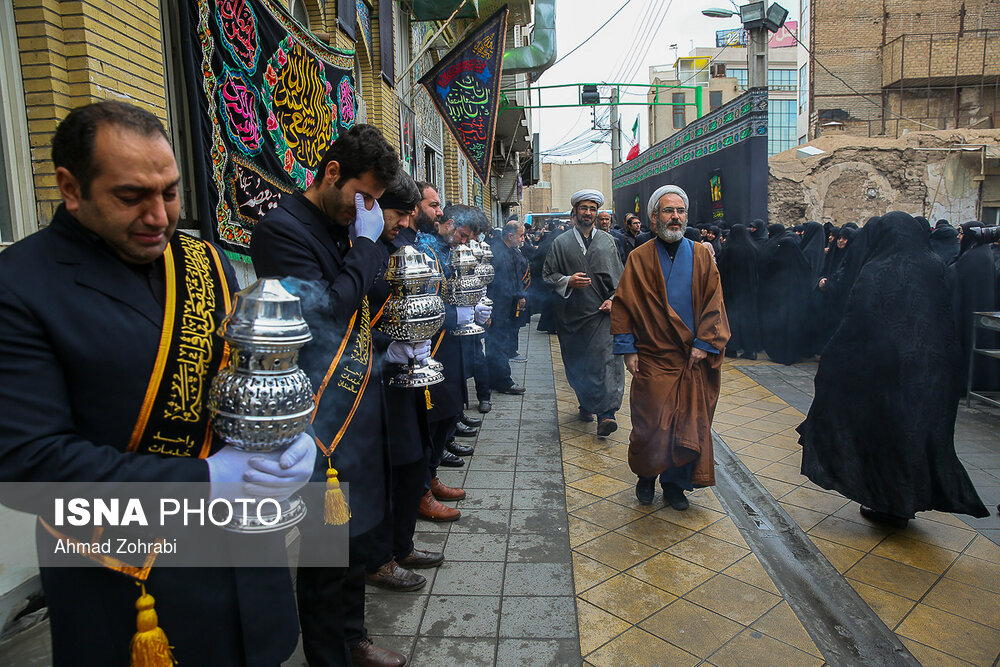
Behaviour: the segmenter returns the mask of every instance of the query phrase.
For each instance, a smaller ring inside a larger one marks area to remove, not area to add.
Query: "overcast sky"
[[[557,58],[562,58],[592,33],[624,4],[624,9],[583,46],[545,72],[535,84],[543,87],[561,84],[610,82],[649,84],[648,69],[653,65],[672,65],[676,57],[688,55],[692,47],[715,46],[715,31],[740,27],[739,18],[715,19],[703,16],[701,10],[711,7],[734,8],[729,0],[602,0],[557,0],[556,11]],[[602,144],[591,144],[588,139],[601,137],[599,132],[591,132],[590,107],[567,109],[532,109],[533,130],[539,132],[544,161],[585,162],[600,161],[610,162],[610,136],[606,135]],[[619,106],[623,131],[622,158],[627,153],[633,125],[637,116],[640,120],[640,148],[648,148],[646,106]],[[576,89],[542,91],[542,104],[577,103]],[[584,132],[586,136],[575,144],[585,146],[584,151],[571,156],[546,155],[546,152]],[[798,20],[798,0],[780,2],[789,12],[788,21]],[[645,101],[645,90],[633,87],[623,101],[641,102]]]

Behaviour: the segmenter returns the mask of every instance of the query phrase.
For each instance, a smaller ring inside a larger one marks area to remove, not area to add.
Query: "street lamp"
[[[767,51],[768,31],[775,32],[781,28],[788,14],[787,10],[776,3],[772,3],[766,10],[764,0],[758,0],[738,7],[741,22],[748,33],[748,88],[767,88],[768,55]],[[703,15],[715,18],[726,18],[736,15],[737,11],[720,8],[709,8],[702,11]]]

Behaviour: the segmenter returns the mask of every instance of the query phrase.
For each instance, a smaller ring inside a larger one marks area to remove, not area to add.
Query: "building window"
[[[289,10],[295,20],[308,30],[311,28],[308,12],[306,5],[305,0],[289,0]]]
[[[808,102],[808,63],[802,66],[799,70],[798,110],[800,114],[805,112]]]
[[[768,156],[794,147],[797,143],[797,117],[795,100],[780,100],[770,99],[768,103]]]
[[[727,67],[727,76],[732,77],[737,79],[737,87],[743,90],[747,90],[748,70],[744,68],[735,68]]]
[[[714,110],[722,106],[722,91],[709,91],[710,105],[710,110]]]
[[[796,70],[792,69],[768,69],[768,87],[770,90],[787,91],[795,92],[796,88]]]
[[[682,105],[685,103],[685,93],[672,93],[672,102],[676,105],[672,107],[673,129],[682,129],[686,124],[686,107]]]
[[[36,210],[28,141],[28,136],[17,38],[11,2],[0,5],[0,248],[24,237],[36,230]]]

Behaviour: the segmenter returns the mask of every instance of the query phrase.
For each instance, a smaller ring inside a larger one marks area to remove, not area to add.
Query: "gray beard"
[[[675,232],[667,229],[665,225],[663,226],[657,225],[655,232],[658,238],[668,243],[674,243],[679,241],[683,238],[687,225],[683,224],[681,229]]]

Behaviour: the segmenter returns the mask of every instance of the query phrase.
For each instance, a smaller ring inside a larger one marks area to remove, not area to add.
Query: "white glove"
[[[226,446],[205,460],[208,465],[211,488],[210,494],[212,500],[223,498],[228,499],[234,499],[242,493],[243,476],[249,468],[249,459],[257,454],[240,450],[230,446]]]
[[[396,341],[389,344],[386,353],[386,360],[391,363],[400,364],[407,364],[409,360],[415,357],[414,345],[410,343]]]
[[[474,307],[475,318],[475,322],[480,325],[484,324],[491,316],[492,312],[492,306],[488,306],[480,303]]]
[[[464,326],[472,323],[474,319],[474,307],[470,306],[456,306],[457,314],[457,322],[458,326]]]
[[[431,356],[431,343],[428,339],[424,341],[421,341],[414,344],[414,357],[417,362],[420,363]]]
[[[384,227],[384,221],[381,209],[377,201],[374,201],[371,211],[365,208],[364,198],[359,192],[355,196],[356,215],[355,226],[355,231],[359,237],[363,237],[376,242],[382,234]]]
[[[313,472],[317,449],[316,443],[311,435],[303,433],[284,451],[277,457],[278,452],[268,455],[256,455],[248,460],[250,469],[244,473],[243,479],[246,492],[259,497],[269,497],[280,501],[286,499],[308,482]]]

